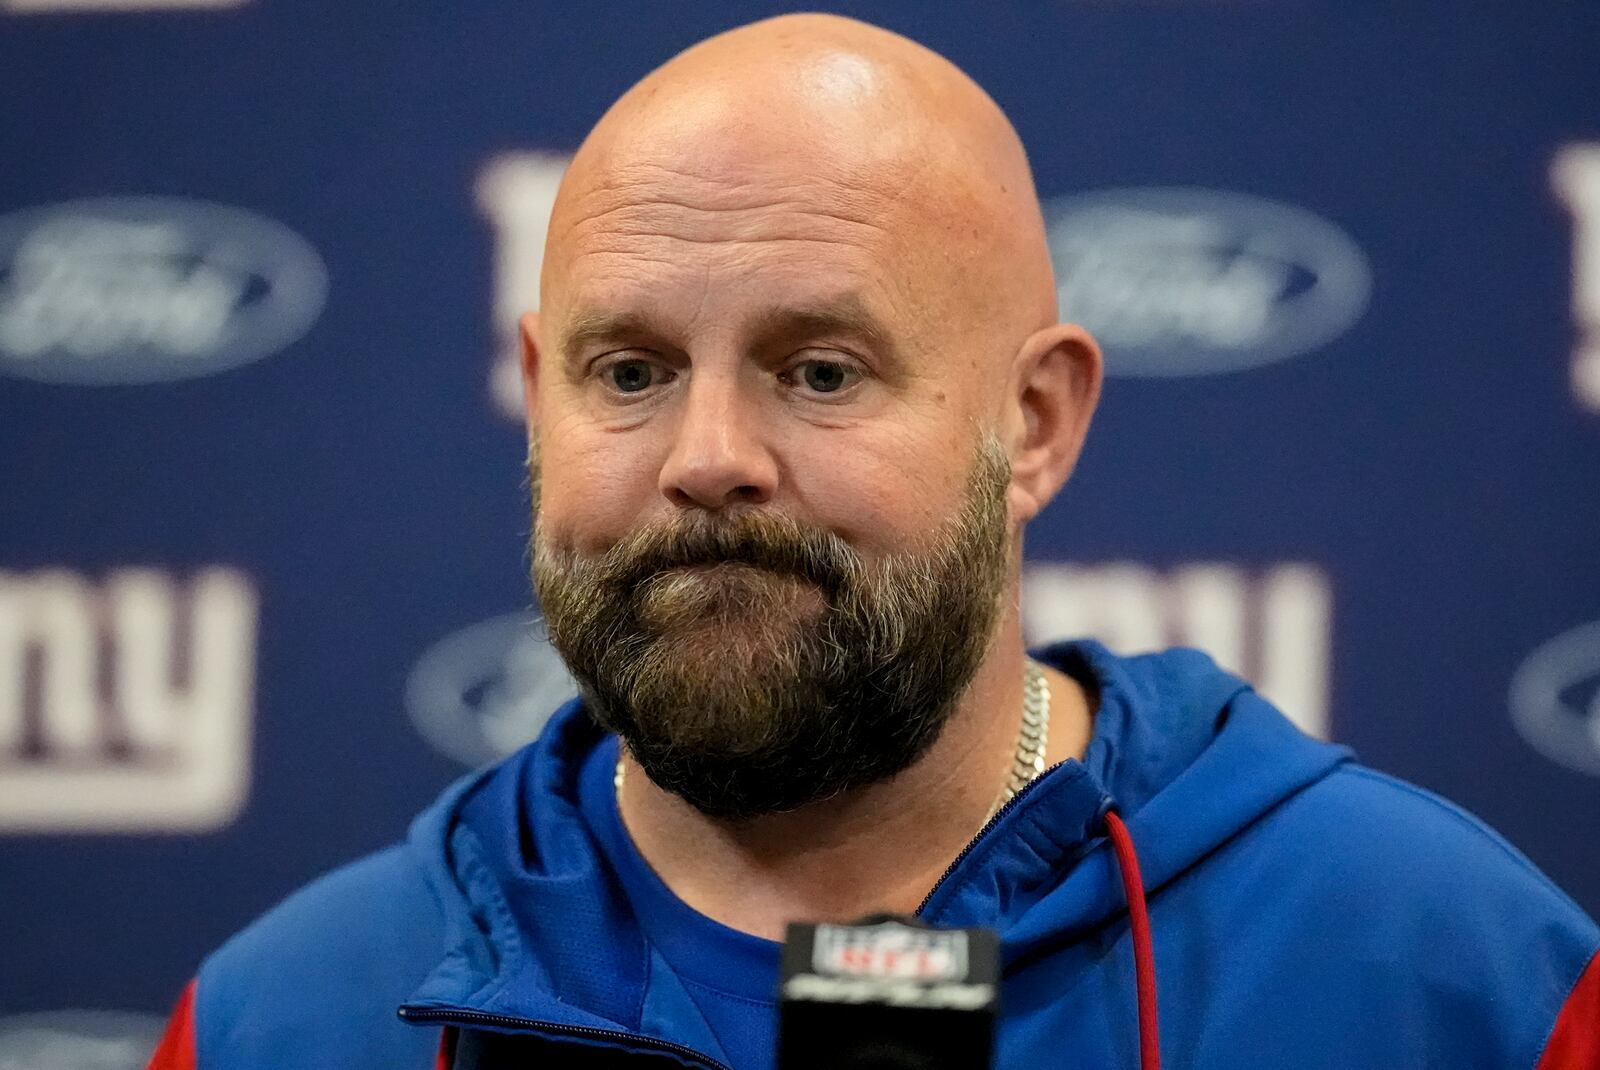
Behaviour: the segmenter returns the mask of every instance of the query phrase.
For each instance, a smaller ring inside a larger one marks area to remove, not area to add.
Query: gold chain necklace
[[[1025,660],[1023,712],[1012,767],[1006,780],[983,822],[985,827],[998,811],[1044,770],[1049,723],[1051,696],[1048,680],[1040,664],[1030,658]],[[615,791],[619,797],[626,779],[626,770],[620,750],[613,777]]]
[[[1025,661],[1023,714],[1012,769],[980,828],[984,826],[1019,792],[1044,771],[1048,736],[1051,696],[1048,680],[1040,664],[1030,658]]]

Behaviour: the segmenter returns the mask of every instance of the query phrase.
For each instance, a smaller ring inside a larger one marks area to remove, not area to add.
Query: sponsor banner
[[[108,1010],[59,1010],[0,1018],[0,1070],[143,1070],[164,1029],[164,1019],[153,1015]]]
[[[518,749],[576,689],[529,608],[516,488],[525,446],[517,319],[536,306],[551,211],[572,151],[612,99],[677,46],[735,21],[725,3],[637,5],[627,21],[595,6],[504,5],[477,19],[445,5],[278,4],[247,0],[0,0],[0,82],[7,90],[0,186],[0,900],[20,922],[0,948],[0,1015],[67,1006],[164,1010],[195,963],[282,893],[394,836],[453,776]],[[1396,4],[1267,6],[1254,0],[1011,5],[974,35],[969,10],[901,1],[873,9],[942,49],[997,95],[1028,143],[1065,315],[1097,332],[1114,378],[1067,493],[1030,527],[1020,600],[1029,644],[1088,634],[1127,654],[1183,643],[1212,653],[1316,735],[1360,745],[1360,760],[1471,804],[1593,914],[1600,911],[1600,675],[1585,668],[1600,596],[1592,537],[1600,512],[1600,4],[1459,5],[1448,20],[1398,17]],[[1484,78],[1482,57],[1539,56],[1537,78]],[[503,43],[560,40],[531,61]],[[1060,43],[1094,38],[1061,69]]]
[[[539,620],[528,613],[510,613],[463,628],[438,641],[422,655],[407,679],[404,704],[412,721],[425,740],[442,753],[471,767],[504,757],[534,739],[554,711],[577,694],[577,686],[543,633]]]
[[[212,567],[186,582],[157,569],[120,569],[98,583],[70,570],[0,573],[0,832],[208,831],[230,823],[243,806],[249,784],[258,598],[251,580],[236,570]]]
[[[1043,563],[1025,568],[1022,589],[1023,626],[1030,646],[1063,637],[1093,637],[1125,655],[1180,645],[1197,647],[1213,656],[1219,664],[1250,681],[1304,731],[1319,738],[1329,738],[1332,594],[1327,575],[1313,564],[1288,563],[1253,572],[1225,563],[1194,563],[1162,572],[1132,562],[1091,566]]]
[[[1509,707],[1513,724],[1526,743],[1551,761],[1575,771],[1600,777],[1600,620],[1582,625],[1546,642],[1527,657],[1515,672],[1509,688]]]
[[[1045,211],[1063,318],[1085,325],[1104,347],[1108,375],[1148,377],[1207,375],[1253,368],[1313,351],[1345,333],[1366,311],[1371,285],[1369,263],[1358,245],[1336,225],[1304,209],[1236,192],[1182,187],[1102,190],[1048,201]]]
[[[328,281],[323,261],[305,240],[281,224],[236,207],[175,198],[121,197],[67,202],[0,215],[0,375],[50,382],[87,385],[125,385],[188,379],[216,373],[278,353],[306,333],[323,309]]]

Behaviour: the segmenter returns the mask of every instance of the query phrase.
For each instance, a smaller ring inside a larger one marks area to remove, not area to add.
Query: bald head
[[[810,15],[771,19],[709,39],[650,74],[611,108],[575,156],[551,215],[539,312],[523,318],[524,378],[537,458],[534,572],[554,640],[653,780],[708,812],[751,814],[787,809],[905,769],[929,743],[982,664],[1002,693],[1020,676],[1019,530],[1059,488],[1075,461],[1099,385],[1099,353],[1082,329],[1058,323],[1041,218],[1023,149],[997,105],[950,62],[896,35],[847,19]],[[878,743],[846,728],[874,725]]]
[[[555,206],[543,287],[543,307],[559,306],[570,260],[612,223],[647,234],[675,210],[721,217],[721,231],[734,240],[768,237],[757,217],[763,207],[793,208],[780,237],[805,238],[810,214],[820,240],[857,240],[883,258],[886,285],[930,330],[945,336],[975,332],[1012,344],[1056,317],[1056,299],[1042,223],[1025,152],[1010,122],[984,91],[947,59],[897,34],[847,18],[810,14],[779,17],[735,29],[689,48],[641,80],[607,112],[577,153]]]
[[[846,18],[804,14],[763,21],[712,38],[676,56],[628,91],[595,126],[566,173],[550,220],[538,311],[522,321],[529,427],[544,458],[541,522],[554,530],[571,510],[575,545],[607,546],[652,515],[761,503],[810,520],[863,547],[925,537],[959,509],[980,442],[998,443],[1010,464],[1010,522],[1018,528],[1058,490],[1076,458],[1100,382],[1098,350],[1081,329],[1057,323],[1056,297],[1039,208],[1021,141],[995,103],[952,63],[905,38]]]

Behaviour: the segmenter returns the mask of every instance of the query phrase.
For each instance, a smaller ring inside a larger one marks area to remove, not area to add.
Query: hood
[[[1046,647],[1036,655],[1082,682],[1099,701],[1092,738],[1084,760],[1055,765],[1012,800],[953,864],[917,912],[936,926],[985,926],[999,930],[1008,966],[1094,930],[1128,909],[1105,832],[1105,813],[1115,808],[1135,842],[1145,886],[1151,895],[1291,796],[1351,758],[1347,749],[1311,740],[1240,680],[1192,649],[1122,659],[1095,642],[1078,641]],[[498,766],[464,779],[414,823],[409,836],[446,911],[450,950],[404,1008],[407,1015],[500,1017],[576,1030],[655,1035],[666,1045],[692,1045],[696,1037],[666,1036],[674,995],[651,977],[651,950],[579,812],[578,779],[584,759],[606,740],[575,701],[560,709],[537,741]]]

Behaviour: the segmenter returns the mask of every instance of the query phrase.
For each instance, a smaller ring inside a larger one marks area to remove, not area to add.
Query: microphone
[[[873,915],[852,924],[789,924],[781,961],[778,1070],[987,1070],[991,1066],[998,1009],[999,943],[997,934],[987,929],[937,929],[911,916]]]

